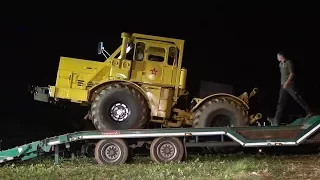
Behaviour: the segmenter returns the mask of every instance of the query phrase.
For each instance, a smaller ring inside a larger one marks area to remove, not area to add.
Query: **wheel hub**
[[[121,103],[118,103],[114,104],[111,108],[110,115],[113,119],[114,120],[120,122],[125,121],[123,120],[127,119],[131,112],[130,111],[130,110],[125,104]]]
[[[161,144],[160,143],[159,147],[160,145],[158,153],[159,157],[160,157],[166,160],[170,160],[174,158],[176,153],[177,153],[176,147],[171,143],[169,142],[165,142]]]
[[[118,158],[119,160],[119,158],[121,154],[121,152],[118,146],[111,144],[110,144],[106,147],[105,152],[105,156],[108,160],[109,161],[116,161]]]
[[[230,125],[230,118],[229,120],[228,116],[223,115],[219,115],[215,117],[214,117],[211,122],[211,127],[229,127]]]

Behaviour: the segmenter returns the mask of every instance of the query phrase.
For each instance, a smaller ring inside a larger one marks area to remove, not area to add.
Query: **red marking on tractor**
[[[151,71],[152,74],[156,75],[157,71],[154,67]]]

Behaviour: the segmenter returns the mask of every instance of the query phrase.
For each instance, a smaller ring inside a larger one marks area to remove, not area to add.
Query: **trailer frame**
[[[10,161],[17,160],[23,161],[35,158],[45,153],[55,152],[55,164],[60,164],[59,149],[59,145],[65,145],[66,148],[70,148],[70,143],[86,140],[98,141],[95,148],[95,159],[100,164],[122,164],[126,162],[131,155],[131,148],[141,147],[145,144],[150,144],[150,154],[153,161],[158,163],[172,161],[180,161],[187,157],[189,147],[216,147],[221,146],[244,147],[261,147],[284,146],[296,146],[307,143],[320,145],[320,116],[314,116],[307,119],[303,118],[299,118],[292,123],[284,126],[265,126],[235,127],[194,128],[175,128],[153,129],[137,129],[121,130],[99,131],[84,131],[69,133],[44,139],[19,146],[6,150],[0,152],[0,164]],[[171,147],[176,151],[174,157],[167,158],[159,151],[169,151]],[[120,159],[114,160],[114,155],[107,155],[106,151],[113,152],[118,151],[121,155]],[[216,138],[221,137],[220,141],[213,141],[209,138]],[[224,141],[227,136],[232,141]],[[109,146],[105,147],[107,143]]]

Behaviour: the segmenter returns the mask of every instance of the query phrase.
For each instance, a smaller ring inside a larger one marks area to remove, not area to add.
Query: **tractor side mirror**
[[[104,50],[103,43],[104,42],[99,42],[98,45],[98,54],[102,54],[103,50]]]

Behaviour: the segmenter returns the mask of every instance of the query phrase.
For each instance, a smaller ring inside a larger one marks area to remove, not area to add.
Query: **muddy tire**
[[[124,164],[127,160],[129,152],[127,143],[124,140],[120,139],[103,139],[105,140],[100,140],[96,145],[94,153],[95,159],[96,160],[98,164],[104,165],[108,164],[113,165],[120,164]]]
[[[184,156],[184,147],[180,139],[176,137],[161,137],[153,140],[150,147],[150,155],[153,162],[158,163],[177,162],[179,162],[183,160]]]
[[[86,157],[94,157],[94,151],[96,144],[97,143],[86,143],[82,145],[81,148],[81,154],[85,156]]]
[[[215,98],[210,100],[197,109],[194,113],[193,128],[216,127],[223,127],[228,126],[230,127],[249,126],[248,122],[247,113],[242,107],[235,103],[224,98]],[[220,153],[234,153],[240,149],[237,147],[215,147],[213,151]]]
[[[133,88],[127,85],[119,83],[120,84],[113,84],[108,86],[97,95],[91,106],[92,118],[93,123],[96,129],[103,131],[105,130],[122,129],[143,129],[148,121],[150,116],[148,105],[143,95]]]

